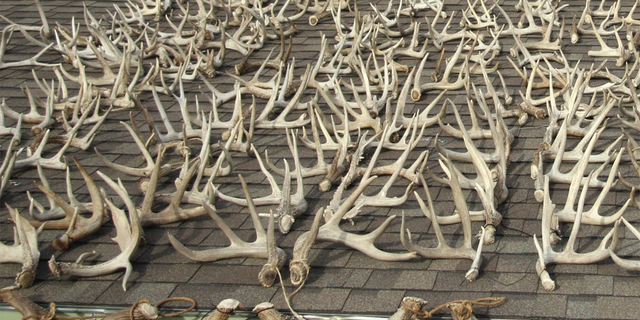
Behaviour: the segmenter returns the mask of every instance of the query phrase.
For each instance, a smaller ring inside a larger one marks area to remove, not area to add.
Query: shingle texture
[[[638,274],[618,267],[608,256],[593,264],[548,264],[547,269],[557,286],[551,293],[542,287],[535,267],[539,256],[533,238],[540,240],[543,204],[535,200],[536,183],[531,178],[531,163],[545,137],[551,119],[530,117],[521,126],[513,116],[504,120],[513,137],[506,175],[507,198],[496,208],[504,218],[497,227],[495,243],[484,246],[478,278],[471,283],[464,278],[471,265],[470,259],[430,259],[417,256],[409,261],[380,261],[340,243],[317,241],[308,257],[309,279],[291,299],[291,305],[298,313],[349,313],[391,315],[406,295],[428,299],[428,309],[453,300],[505,296],[506,302],[496,307],[475,307],[476,315],[501,318],[638,319]],[[199,309],[208,310],[225,298],[236,298],[249,310],[258,303],[271,300],[283,312],[288,308],[278,280],[273,288],[263,288],[256,279],[266,259],[238,257],[211,262],[190,260],[173,249],[168,234],[190,249],[199,251],[229,246],[229,239],[207,213],[188,220],[144,228],[145,240],[132,259],[133,269],[126,292],[122,292],[123,271],[91,278],[53,276],[46,265],[53,254],[58,261],[71,262],[92,249],[101,254],[85,263],[101,263],[119,254],[115,226],[108,220],[98,232],[75,243],[67,252],[56,252],[51,243],[65,230],[46,230],[38,237],[41,255],[34,286],[21,290],[38,304],[128,306],[144,298],[156,302],[168,297],[186,296],[196,299]],[[626,25],[614,19],[627,17],[634,1],[620,1],[619,15],[602,25],[610,34],[603,39],[612,48],[619,47],[613,28],[619,28],[620,42],[630,56],[626,64],[616,66],[616,57],[610,57],[592,78],[580,103],[587,107],[593,96],[597,108],[605,97],[616,101],[593,153],[619,152],[630,137],[638,139],[638,130],[624,125],[619,118],[638,123],[638,114],[627,90],[628,76],[635,87],[640,68],[627,38],[639,32],[636,19]],[[133,106],[115,106],[86,151],[71,146],[65,153],[67,162],[76,157],[116,206],[124,208],[123,201],[100,179],[96,171],[121,180],[137,207],[144,201],[141,187],[149,178],[124,174],[106,166],[95,150],[114,163],[139,168],[148,165],[122,122],[134,127],[148,144],[156,143],[139,107]],[[396,214],[375,244],[381,251],[406,252],[401,240],[402,218],[413,242],[424,247],[437,246],[436,229],[411,191],[406,202],[389,207],[362,206],[359,214],[339,225],[342,229],[355,234],[371,233]],[[596,69],[605,59],[587,54],[601,47],[588,24],[584,24],[580,41],[572,45],[569,30],[575,16],[578,21],[585,8],[585,1],[569,0],[552,4],[563,7],[555,25],[534,17],[534,22],[551,29],[551,42],[560,37],[568,67],[549,54],[539,61],[539,69],[557,68]],[[424,173],[436,214],[449,217],[457,213],[451,189],[433,177],[446,177],[435,144],[460,152],[467,151],[463,140],[446,133],[436,121],[427,126],[408,157],[406,168],[427,150]],[[432,82],[431,73],[442,73],[461,41],[457,37],[440,47],[427,38],[431,22],[435,32],[443,29],[452,15],[448,34],[459,32],[462,18],[476,22],[467,9],[472,1],[444,1],[443,13],[448,17],[435,20],[436,13],[428,8],[415,11],[413,20],[420,23],[417,52],[425,41],[428,54],[420,79],[423,84]],[[299,30],[292,37],[292,88],[297,88],[307,65],[315,66],[325,34],[328,58],[335,53],[340,36],[330,14],[311,27],[308,12],[293,22]],[[44,105],[47,98],[34,78],[45,80],[41,86],[57,85],[58,78],[50,65],[0,68],[0,97],[5,105],[19,112],[29,112],[26,88]],[[536,100],[549,96],[549,87],[536,88],[530,94],[519,72],[535,75],[533,82],[543,81],[532,69],[536,64],[511,55],[517,38],[498,32],[500,50],[486,68],[497,67],[514,102],[505,108],[516,111],[527,95]],[[244,198],[238,175],[242,175],[255,199],[271,194],[269,182],[256,158],[234,149],[228,151],[233,163],[231,174],[215,178],[211,186],[223,194]],[[336,185],[328,193],[319,190],[324,175],[305,178],[303,184],[308,207],[286,235],[276,232],[275,241],[291,258],[296,239],[310,230],[314,214],[331,203]],[[275,183],[282,187],[283,179],[278,173],[287,163],[293,171],[295,166],[284,128],[255,128],[252,144],[263,162],[268,154]],[[0,201],[18,209],[24,217],[29,216],[30,196],[46,207],[50,204],[33,182],[41,182],[36,167],[14,168]],[[191,166],[201,150],[202,139],[171,142],[164,161],[173,169],[159,179],[157,194],[173,192],[186,170],[180,170],[188,149]],[[255,240],[254,224],[246,207],[217,198],[212,202],[218,215],[242,239],[248,242]],[[432,117],[447,104],[442,124],[458,128],[453,108],[459,110],[465,128],[473,130],[467,99],[474,95],[472,87],[447,91],[428,116]],[[51,27],[57,23],[71,31],[72,17],[79,24],[83,42],[88,34],[81,1],[41,1]],[[210,92],[200,77],[183,80],[187,108],[196,131],[211,111]],[[40,25],[40,19],[33,1],[2,0],[0,6],[5,38],[11,34],[8,19],[20,25]],[[403,115],[407,121],[437,98],[441,91],[424,91],[419,101],[395,96],[376,119],[389,122],[399,101],[406,100]],[[229,49],[214,77],[207,79],[218,92],[225,93],[234,90],[234,67],[245,55]],[[582,253],[597,250],[613,226],[582,225],[576,235],[575,250]],[[4,64],[35,55],[42,48],[28,41],[16,27],[2,57]],[[612,216],[630,199],[630,189],[618,181],[602,201],[601,215]],[[618,229],[617,254],[626,259],[638,259],[639,241],[624,224]],[[170,124],[179,134],[185,124],[176,96],[158,94]],[[384,11],[390,4],[389,18],[396,13],[398,2],[357,1],[358,14],[371,16],[359,22],[359,28],[378,18],[371,7]],[[125,1],[84,2],[106,33],[112,26],[106,22],[114,4],[124,8]],[[152,95],[147,91],[136,96],[162,134],[167,131]],[[555,75],[558,109],[569,100],[577,78],[575,72],[570,80]],[[276,36],[251,53],[248,62],[260,63],[280,50],[280,42]],[[71,188],[80,202],[90,201],[90,194],[75,165],[70,165]],[[44,169],[50,188],[67,200],[65,171]],[[317,154],[304,144],[303,131],[291,131],[297,141],[302,166],[311,168],[317,161]],[[465,243],[461,224],[441,225],[442,234],[449,246],[458,247]],[[74,76],[80,72],[62,57],[55,44],[38,61],[59,65]],[[328,125],[333,117],[338,129],[334,139],[342,134],[341,106],[332,111],[324,96],[316,99]],[[551,183],[550,199],[560,210],[573,191],[568,183]],[[218,159],[228,130],[216,127],[212,130],[210,166]],[[341,74],[340,86],[346,99],[355,101],[350,85],[360,86],[359,70]],[[626,150],[617,171],[633,185],[640,180]],[[12,244],[13,234],[8,211],[3,207],[0,211],[0,242]],[[469,61],[469,80],[482,94],[488,89],[475,59]],[[364,65],[373,71],[372,59],[383,64],[382,52],[373,57],[371,47],[362,47],[348,56],[361,57]],[[10,286],[20,267],[9,263],[0,265],[0,286]],[[464,190],[464,201],[476,214],[485,208],[473,186]],[[516,27],[524,11],[516,11],[517,0],[498,1]],[[381,151],[376,168],[392,163],[402,155],[403,149]],[[219,105],[219,123],[231,120],[236,96]],[[387,197],[401,197],[411,184],[401,177],[387,190]],[[355,1],[348,1],[349,7],[341,8],[345,34],[353,26]],[[241,94],[246,135],[249,131],[251,91]],[[29,123],[24,122],[22,142],[15,148],[26,148],[36,138]],[[552,248],[561,253],[574,224],[562,222],[559,227],[564,239]],[[375,196],[390,178],[382,175],[365,190],[365,195]],[[473,139],[479,150],[490,154],[496,149],[491,139]],[[389,49],[383,42],[400,40],[377,29],[378,51]],[[395,62],[412,68],[420,65],[421,58],[395,56]],[[259,98],[256,88],[255,110],[259,118],[272,95]],[[309,119],[306,105],[292,111],[286,120]],[[602,186],[588,189],[585,210],[593,206]],[[391,32],[410,27],[412,18],[402,13],[399,25],[388,25]],[[476,167],[454,159],[461,172],[474,179]],[[623,215],[633,225],[637,225],[639,211],[631,204]],[[280,271],[287,295],[292,292],[287,262]],[[478,53],[493,40],[487,28],[480,29],[485,39],[476,43]],[[484,4],[501,25],[508,21],[489,1]],[[400,69],[396,75],[398,95],[407,81],[408,73]],[[264,227],[269,213],[278,205],[257,206]],[[183,14],[178,3],[171,4],[172,21],[177,24]],[[484,221],[471,223],[473,249]],[[487,75],[497,91],[503,90],[497,70]],[[0,136],[0,159],[4,158],[11,136]],[[606,20],[594,0],[590,7],[598,24]],[[301,102],[311,102],[317,90],[310,85],[303,93]],[[42,156],[52,157],[61,147],[51,141]],[[263,115],[263,121],[276,118],[286,105],[280,101],[273,114]],[[365,152],[360,166],[365,169],[374,153],[374,147]],[[375,122],[368,128],[367,139],[384,130]],[[55,105],[55,115],[74,106],[72,101]],[[607,151],[607,147],[620,136],[622,127],[630,135]],[[605,182],[613,164],[612,157],[598,178]],[[543,38],[541,34],[519,37],[529,45]],[[409,49],[413,28],[404,35],[405,43],[395,50]],[[570,180],[571,160],[557,168]],[[268,68],[258,80],[265,84],[276,72]],[[409,188],[426,201],[425,189],[417,184]],[[77,95],[79,85],[67,79],[69,95]],[[86,68],[89,75],[99,78],[102,72],[96,65]],[[172,32],[164,17],[159,19],[160,32]],[[581,137],[568,137],[567,150],[577,146]],[[323,151],[325,160],[330,165],[336,150]],[[154,56],[143,61],[145,72],[155,64]],[[262,7],[275,3],[274,15],[282,6],[282,2],[267,0]],[[595,117],[588,114],[578,126],[586,127]],[[55,123],[51,134],[62,134],[62,123]],[[185,37],[197,24],[191,20],[185,26]],[[465,48],[456,67],[461,66],[470,49]],[[329,75],[321,72],[313,81],[327,81]],[[544,160],[545,173],[551,170],[553,159]],[[242,35],[245,42],[255,25],[251,24]],[[190,1],[190,14],[197,14],[197,3]],[[16,121],[6,116],[5,125],[14,128]],[[311,125],[306,123],[304,133],[311,140]],[[340,48],[348,55],[351,38]],[[156,200],[153,210],[161,211],[165,205]],[[460,72],[457,67],[448,80],[454,82]],[[590,163],[586,172],[598,169],[599,163]],[[268,34],[276,34],[271,22],[267,22]],[[223,19],[223,9],[216,6],[217,18]],[[294,15],[297,10],[290,6],[284,15]],[[240,77],[248,82],[256,70]],[[495,103],[487,94],[486,101],[492,109]],[[486,129],[488,121],[479,119],[479,126]],[[41,39],[37,31],[28,31],[31,36]],[[295,192],[298,182],[293,178],[291,188]],[[604,1],[605,10],[616,4]],[[157,25],[149,15],[149,28]],[[115,74],[120,64],[111,62]],[[226,31],[230,38],[237,26]],[[349,195],[360,180],[344,193]],[[355,143],[358,131],[350,132]],[[17,158],[26,158],[26,149]],[[479,1],[474,10],[482,11]]]

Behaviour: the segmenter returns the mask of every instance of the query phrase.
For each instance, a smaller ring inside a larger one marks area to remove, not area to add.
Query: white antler
[[[238,237],[224,221],[223,219],[218,216],[215,209],[208,204],[203,202],[203,205],[209,215],[227,237],[231,243],[228,247],[209,249],[200,251],[196,251],[189,249],[176,239],[172,234],[168,234],[169,239],[174,248],[180,253],[190,259],[198,261],[207,262],[240,257],[246,257],[263,259],[277,259],[275,265],[279,268],[283,265],[286,260],[286,254],[283,250],[276,248],[276,258],[269,254],[273,248],[269,248],[268,243],[274,239],[269,240],[258,216],[256,209],[243,178],[239,175],[252,221],[256,232],[256,239],[252,242],[246,242]],[[269,221],[271,230],[268,236],[274,236],[273,231],[273,219],[272,216]]]
[[[132,270],[132,266],[130,261],[131,257],[138,247],[142,237],[142,230],[135,207],[128,193],[119,179],[117,183],[98,170],[98,175],[114,190],[126,205],[128,213],[128,219],[126,213],[108,200],[106,202],[111,212],[113,222],[116,228],[117,234],[113,239],[118,245],[121,252],[116,256],[105,262],[93,265],[87,265],[83,264],[84,260],[96,254],[94,252],[83,253],[75,262],[57,262],[54,255],[49,261],[49,267],[55,276],[70,275],[84,277],[90,277],[110,274],[120,269],[125,269],[125,273],[122,281],[122,287],[126,292],[126,285]]]
[[[31,286],[35,278],[35,274],[40,256],[37,237],[41,229],[36,230],[28,221],[20,215],[17,209],[14,209],[7,205],[11,217],[11,221],[15,224],[14,228],[14,244],[10,246],[0,243],[0,263],[22,263],[22,270],[17,274],[15,282],[18,287],[26,288]]]

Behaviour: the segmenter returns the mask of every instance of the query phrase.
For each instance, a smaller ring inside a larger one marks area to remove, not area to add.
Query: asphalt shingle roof
[[[428,299],[428,309],[450,300],[506,296],[506,303],[494,308],[475,308],[478,315],[496,317],[619,319],[638,319],[637,273],[623,270],[610,259],[587,265],[549,265],[547,269],[556,283],[556,289],[550,293],[541,286],[535,267],[537,255],[532,236],[541,232],[541,204],[534,199],[535,184],[530,177],[530,165],[550,120],[531,118],[521,127],[512,117],[505,121],[515,137],[507,175],[508,199],[498,207],[503,219],[497,230],[495,243],[484,247],[479,278],[473,282],[466,281],[464,276],[472,262],[465,260],[418,258],[410,261],[395,262],[379,261],[339,244],[317,242],[309,255],[310,275],[303,289],[292,298],[292,307],[299,312],[392,314],[406,295]],[[53,254],[58,261],[75,261],[82,253],[94,250],[100,253],[95,262],[105,261],[118,254],[118,246],[111,240],[116,230],[109,221],[94,235],[79,241],[66,252],[58,253],[50,244],[62,232],[46,230],[40,237],[41,260],[33,287],[21,290],[37,303],[128,306],[143,298],[155,302],[167,297],[186,296],[196,299],[199,309],[211,309],[224,298],[237,298],[248,309],[263,301],[272,301],[281,311],[287,308],[279,287],[263,288],[256,279],[264,260],[240,258],[210,262],[191,261],[174,250],[166,235],[170,233],[191,249],[199,250],[228,245],[228,240],[207,215],[180,222],[145,229],[146,244],[133,257],[133,270],[126,293],[121,288],[122,272],[91,278],[54,278],[46,263]],[[131,124],[130,113],[145,139],[151,135],[138,108],[112,112],[87,151],[74,149],[67,152],[65,157],[75,156],[117,203],[122,204],[97,176],[97,170],[122,179],[138,206],[143,197],[138,187],[139,178],[125,175],[105,167],[93,148],[115,163],[136,167],[146,164],[121,121]],[[435,245],[433,227],[420,210],[416,198],[412,195],[406,203],[392,208],[366,207],[351,223],[343,222],[342,229],[357,233],[371,232],[389,216],[405,213],[414,241],[422,245]],[[330,47],[335,44],[335,27],[330,17],[311,27],[306,16],[294,22],[300,31],[293,37],[292,57],[296,59],[295,76],[301,75],[306,65],[315,63],[320,49],[320,33],[326,34]],[[50,67],[0,68],[0,95],[11,108],[28,111],[28,103],[21,89],[27,86],[42,97],[31,74],[32,68],[40,79],[57,79]],[[254,198],[269,194],[268,183],[255,158],[233,152],[234,167],[231,175],[214,180],[220,191],[233,196],[243,196],[237,175],[242,173]],[[322,177],[304,178],[305,194],[309,207],[287,235],[276,233],[276,243],[290,255],[296,239],[310,228],[313,214],[331,200],[334,191],[322,193],[317,186]],[[586,51],[599,47],[592,36],[586,35],[575,45],[570,43],[568,31],[574,15],[581,16],[585,1],[562,1],[562,15],[566,20],[563,50],[572,67],[580,60],[580,67],[589,69],[592,63],[598,64],[604,59],[590,57]],[[1,200],[28,215],[27,190],[43,204],[46,198],[32,183],[40,179],[35,168],[15,170]],[[277,167],[283,167],[283,157],[294,167],[283,129],[256,129],[254,144],[264,159],[266,149]],[[242,239],[253,239],[253,226],[246,208],[216,198],[215,206],[220,216]],[[82,2],[42,0],[49,21],[69,27],[73,16],[85,31]],[[496,61],[514,99],[513,108],[522,101],[518,93],[526,87],[506,58],[514,42],[511,36],[501,36],[500,43],[502,50]],[[4,0],[0,5],[0,13],[19,24],[39,24],[38,12],[32,2]],[[580,253],[593,250],[611,227],[582,225],[576,247]],[[432,142],[441,129],[436,125],[427,128],[417,148],[409,156],[413,161],[422,150],[431,150],[427,166],[442,176]],[[5,61],[24,59],[41,50],[15,32],[11,42],[6,48]],[[452,214],[454,207],[450,190],[427,178],[436,209],[442,215]],[[383,250],[404,251],[400,241],[400,217],[396,217],[376,243]],[[612,215],[629,197],[629,190],[618,182],[604,201],[604,215]],[[601,151],[620,134],[621,122],[614,116],[620,112],[615,108],[609,113],[610,121],[596,148]],[[632,233],[622,229],[618,254],[628,258],[637,257],[639,243]],[[198,95],[202,106],[210,107],[199,79],[185,83],[190,112],[195,112],[194,96]],[[179,107],[172,97],[160,95],[175,130],[183,125]],[[122,1],[84,1],[85,6],[98,18],[108,18],[106,11]],[[445,94],[459,109],[468,127],[470,120],[463,89]],[[52,190],[65,195],[64,171],[44,170]],[[3,263],[0,267],[0,287],[12,285],[20,265]],[[466,1],[445,1],[444,10],[450,15],[457,11],[450,33],[460,30],[458,23]],[[0,241],[10,243],[13,238],[7,210],[3,207],[0,211]],[[76,168],[72,166],[71,175],[74,192],[81,201],[89,201],[89,195]],[[437,94],[429,91],[417,102],[408,101],[404,115],[423,109]],[[451,245],[461,245],[462,233],[459,224],[441,227]],[[425,83],[436,64],[441,51],[430,44],[427,48],[430,55],[422,77]],[[233,79],[223,73],[209,80],[223,93],[233,89]],[[150,93],[142,93],[139,98],[160,127],[160,118]],[[568,185],[552,184],[552,201],[561,205],[568,194]],[[225,58],[221,72],[231,72],[243,56],[230,50]],[[262,61],[279,42],[272,40],[252,54],[252,61]],[[444,134],[437,138],[447,148],[465,151],[462,141]],[[619,169],[622,175],[637,183],[638,177],[629,161],[623,161]],[[315,164],[315,152],[299,145],[302,165]],[[159,191],[173,191],[176,173],[160,179]],[[521,15],[513,8],[517,1],[499,1],[515,23]],[[481,204],[475,192],[467,192],[467,200],[472,210],[480,210]],[[638,209],[629,207],[624,215],[633,225],[638,221]],[[402,195],[408,183],[404,180],[389,191],[392,196]],[[381,156],[385,164],[394,161],[401,152],[385,151]],[[40,61],[61,62],[60,54],[50,50]],[[605,66],[614,74],[622,78],[624,70],[610,61]],[[25,123],[21,147],[29,144],[33,136]],[[293,291],[289,283],[289,272],[285,266],[281,271],[288,292]],[[232,102],[221,107],[222,119],[229,119]],[[481,150],[492,151],[492,141],[476,141]],[[445,44],[446,57],[451,56],[459,41]],[[400,62],[412,67],[420,63],[415,58],[399,58]],[[485,85],[481,75],[472,75],[471,81],[482,89]],[[375,182],[365,193],[372,195],[387,178]],[[368,2],[357,2],[362,13],[372,12]],[[11,138],[0,137],[3,156]],[[453,113],[449,110],[443,122],[455,124]],[[224,130],[214,130],[212,142],[219,140]],[[566,239],[571,230],[571,224],[561,224]],[[633,2],[623,2],[621,12],[628,12]],[[259,114],[267,100],[256,99]],[[166,157],[175,162],[181,161],[180,156],[172,153]],[[473,166],[461,165],[463,173],[473,172]],[[500,87],[497,75],[492,72],[493,86]],[[385,1],[371,1],[379,8],[386,8]],[[536,96],[548,95],[548,90],[534,90]],[[473,232],[478,232],[482,223],[473,222]],[[330,162],[335,152],[327,151],[324,156]],[[59,147],[50,147],[46,155],[53,155]],[[245,106],[250,104],[249,95],[242,95]],[[607,37],[607,44],[616,45],[614,37]],[[399,73],[401,90],[406,73]],[[320,104],[326,114],[330,112],[321,99]],[[274,207],[258,207],[263,213]],[[180,12],[174,3],[174,16]],[[430,20],[434,12],[425,11]],[[74,69],[66,62],[63,68]],[[441,18],[438,29],[445,25]],[[275,174],[278,184],[283,179]]]

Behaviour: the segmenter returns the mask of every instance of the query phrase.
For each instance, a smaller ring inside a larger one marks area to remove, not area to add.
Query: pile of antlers
[[[111,218],[120,254],[99,264],[84,263],[96,252],[83,253],[75,262],[48,260],[54,275],[97,276],[125,270],[121,286],[126,290],[134,254],[145,239],[143,229],[208,215],[229,240],[230,245],[194,251],[169,232],[171,246],[189,259],[206,262],[242,257],[267,259],[258,279],[263,286],[273,286],[287,260],[286,248],[279,247],[275,227],[284,234],[297,229],[296,223],[309,211],[308,190],[334,191],[329,204],[315,205],[312,226],[297,238],[289,266],[292,285],[300,286],[309,278],[311,250],[317,241],[335,242],[379,260],[446,259],[471,260],[465,279],[474,281],[482,269],[482,250],[501,236],[502,204],[509,200],[509,165],[512,160],[513,125],[550,121],[531,167],[536,199],[542,203],[541,245],[534,236],[539,255],[536,269],[546,290],[555,288],[546,265],[595,263],[610,257],[624,269],[639,270],[640,266],[616,250],[622,224],[640,239],[640,233],[623,216],[630,204],[640,210],[633,179],[619,178],[631,191],[630,199],[613,214],[602,214],[600,207],[615,183],[620,166],[628,162],[640,174],[635,136],[640,129],[640,99],[635,91],[640,82],[640,59],[633,15],[637,2],[625,18],[620,12],[621,0],[609,9],[593,10],[588,0],[580,18],[574,17],[569,33],[573,43],[592,35],[602,48],[587,52],[592,57],[616,57],[616,67],[626,66],[622,76],[610,71],[606,63],[585,68],[565,58],[562,48],[567,6],[548,0],[533,2],[522,0],[515,6],[519,19],[494,2],[468,0],[464,11],[448,13],[442,1],[390,1],[387,7],[359,8],[355,1],[195,1],[195,5],[179,2],[130,2],[109,12],[109,18],[99,19],[85,6],[82,22],[50,27],[39,0],[35,0],[43,26],[27,26],[0,15],[6,23],[0,44],[0,69],[32,67],[53,70],[54,79],[43,79],[33,70],[33,86],[23,86],[27,107],[3,99],[0,105],[0,135],[10,138],[0,170],[0,198],[18,170],[38,170],[39,182],[28,192],[30,221],[9,209],[16,230],[15,245],[0,247],[7,261],[24,265],[15,283],[22,288],[31,285],[39,258],[37,235],[41,229],[66,230],[52,245],[58,250],[67,250],[81,239],[95,233]],[[368,233],[348,232],[343,223],[363,221],[377,207],[406,208],[419,206],[434,232],[418,234],[403,210],[396,249],[384,249],[379,239],[392,225],[397,214],[393,213]],[[323,22],[335,28],[333,39],[322,33],[317,60],[302,62],[292,56],[297,25],[306,16],[311,26]],[[102,130],[123,127],[137,148],[142,165],[133,165],[93,142]],[[92,148],[104,167],[96,173],[108,188],[101,187],[77,159],[71,157],[88,190],[90,202],[78,201],[66,155],[79,154]],[[245,240],[230,228],[217,208],[219,201],[248,209],[255,235],[254,241]],[[593,253],[577,253],[576,243],[581,223],[611,228]],[[514,44],[506,59],[525,85],[516,95],[498,67],[504,37]],[[42,49],[30,59],[13,62],[9,43],[18,37]],[[600,151],[597,145],[611,121],[619,121],[627,131]],[[46,170],[66,170],[66,196],[60,195],[50,184]],[[563,210],[556,210],[552,198],[553,186],[569,185]],[[436,188],[450,195],[453,211],[441,210],[431,191]],[[455,246],[440,226],[458,223],[462,243]],[[560,240],[561,223],[572,223],[571,233],[560,253],[552,246]],[[139,195],[112,173],[141,182]],[[267,148],[273,136],[280,136],[289,151]],[[420,238],[434,236],[435,246],[419,245]],[[116,115],[129,111],[129,120],[115,124]],[[612,49],[602,37],[615,37],[618,46]],[[25,131],[32,144],[20,148]],[[237,173],[242,187],[229,183]],[[598,193],[589,204],[588,193],[596,188]],[[241,175],[254,174],[249,184]],[[624,138],[627,149],[617,147]],[[611,117],[617,105],[620,114]]]

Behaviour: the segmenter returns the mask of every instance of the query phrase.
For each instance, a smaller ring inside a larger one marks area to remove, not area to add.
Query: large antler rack
[[[180,180],[176,180],[176,190],[171,194],[162,196],[165,198],[169,198],[169,202],[167,206],[161,210],[156,212],[153,211],[156,194],[160,176],[160,169],[166,148],[161,146],[157,155],[154,167],[147,182],[143,187],[145,194],[143,201],[140,207],[137,211],[141,225],[146,226],[163,225],[196,217],[206,214],[206,209],[199,205],[193,207],[185,208],[181,207],[185,193],[192,178],[198,168],[197,164],[190,167],[186,173],[184,173]],[[200,158],[195,161],[199,162]]]
[[[306,280],[310,268],[307,262],[309,252],[313,245],[317,241],[325,241],[339,243],[347,246],[359,251],[372,258],[385,261],[403,261],[412,259],[416,257],[416,252],[389,252],[381,250],[374,245],[375,240],[382,235],[391,222],[396,216],[394,215],[387,218],[382,224],[369,234],[355,234],[342,230],[339,225],[345,215],[351,209],[366,187],[370,185],[378,176],[373,176],[361,181],[358,187],[339,206],[335,212],[329,208],[324,210],[320,209],[316,212],[313,225],[310,230],[301,235],[294,246],[293,257],[290,266],[291,280],[294,285],[300,285]],[[321,225],[322,216],[324,216],[325,223]]]
[[[582,253],[576,252],[575,245],[582,221],[583,210],[588,188],[588,184],[584,185],[581,192],[577,210],[570,235],[563,250],[559,252],[554,250],[551,245],[553,244],[552,235],[554,232],[553,214],[555,206],[550,199],[549,179],[545,176],[544,185],[544,199],[542,211],[542,228],[541,232],[542,246],[540,244],[536,235],[534,235],[534,241],[538,254],[539,258],[535,265],[542,284],[545,289],[551,291],[555,289],[555,282],[551,279],[545,267],[550,264],[588,264],[598,262],[608,258],[612,250],[615,251],[618,243],[617,229],[615,227],[604,236],[599,245],[594,251],[587,253]],[[610,239],[612,241],[607,248],[607,245]],[[589,178],[594,176],[590,173]]]
[[[362,157],[366,146],[372,142],[360,144],[352,156],[349,170],[345,173],[332,201],[328,207],[337,212],[341,199],[341,193],[357,179],[365,180],[372,176],[389,176],[385,183],[375,195],[361,195],[356,201],[353,208],[345,215],[343,219],[351,219],[357,215],[361,208],[365,206],[386,207],[392,207],[399,206],[407,200],[411,191],[415,185],[420,183],[419,176],[425,168],[428,155],[428,151],[422,151],[410,167],[406,168],[404,166],[410,154],[416,147],[420,140],[421,134],[417,135],[417,126],[414,121],[410,139],[406,141],[406,134],[410,133],[408,129],[403,140],[406,145],[403,151],[394,162],[386,165],[381,165],[378,160],[382,151],[385,147],[385,143],[393,132],[388,125],[384,130],[377,145],[373,155],[366,167],[359,167],[358,163]],[[402,177],[409,181],[404,193],[399,196],[388,197],[389,190],[397,182],[398,177]]]
[[[476,172],[477,176],[474,182],[469,181],[469,185],[478,192],[484,209],[484,214],[486,221],[486,234],[483,240],[485,244],[492,244],[495,240],[495,229],[500,223],[502,216],[496,209],[497,205],[507,199],[508,191],[506,184],[506,173],[510,155],[510,142],[513,138],[509,138],[510,133],[502,120],[496,120],[497,124],[490,120],[489,125],[494,134],[500,134],[502,140],[493,140],[496,145],[497,153],[504,154],[502,158],[498,159],[496,166],[491,170],[470,137],[463,124],[459,114],[454,107],[454,112],[462,133],[465,146],[467,149]],[[500,111],[496,116],[500,118]],[[487,107],[484,112],[488,112]]]
[[[87,258],[95,255],[95,251],[82,254],[75,262],[58,262],[53,255],[49,261],[49,267],[53,274],[59,277],[63,275],[70,275],[84,277],[90,277],[110,274],[120,269],[125,269],[125,273],[122,281],[122,287],[126,292],[126,285],[132,270],[132,266],[130,261],[131,257],[138,247],[142,237],[142,230],[136,209],[128,193],[120,180],[116,183],[106,175],[98,170],[98,175],[111,187],[122,200],[127,208],[128,214],[108,200],[106,202],[110,210],[113,222],[116,228],[117,234],[113,239],[118,245],[120,249],[120,254],[105,262],[93,265],[87,265],[83,263]]]
[[[496,120],[490,119],[494,116],[488,111],[486,104],[481,104],[481,106],[488,121],[495,150],[490,153],[482,152],[478,151],[478,155],[487,163],[508,163],[511,153],[511,144],[514,138],[512,133],[508,130],[504,124],[504,120]],[[446,149],[436,138],[435,141],[435,148],[441,153],[454,160],[465,162],[473,162],[471,151],[463,152],[458,152]],[[466,131],[456,106],[453,107],[462,137]],[[495,117],[501,117],[501,113],[499,111]],[[453,105],[450,101],[449,103]]]
[[[193,260],[207,262],[240,257],[246,257],[264,259],[269,259],[269,263],[278,269],[283,266],[288,257],[282,249],[275,247],[274,232],[274,223],[273,214],[270,215],[269,221],[268,232],[265,231],[261,223],[252,198],[243,177],[240,174],[239,177],[246,199],[247,206],[256,232],[256,239],[250,243],[239,238],[228,226],[221,217],[217,214],[215,209],[208,204],[204,202],[202,204],[208,214],[215,222],[222,231],[229,239],[231,243],[229,247],[209,249],[201,251],[195,251],[186,247],[171,234],[168,234],[169,239],[174,248],[183,255]],[[264,285],[268,283],[273,284],[274,277],[270,275],[270,281],[261,273],[260,278],[260,282]]]
[[[271,187],[271,193],[268,195],[263,197],[252,199],[253,203],[258,206],[267,205],[281,205],[284,197],[289,197],[291,207],[291,212],[297,213],[306,211],[307,203],[304,197],[293,196],[283,194],[283,190],[279,187],[271,173],[266,168],[262,159],[255,148],[253,147],[256,158],[260,167]],[[228,201],[243,206],[247,206],[249,202],[245,199],[242,199],[227,195],[223,193],[218,189],[214,188],[216,196],[223,200]],[[304,195],[302,179],[297,181],[297,190],[296,195]],[[291,177],[284,181],[285,186],[291,183]],[[289,171],[286,169],[285,173]]]
[[[465,276],[466,280],[473,281],[477,278],[482,260],[481,254],[483,245],[482,241],[479,242],[477,250],[472,249],[472,242],[473,236],[471,226],[471,218],[457,176],[449,171],[447,182],[452,191],[454,203],[463,229],[463,243],[459,248],[454,248],[449,245],[443,235],[433,203],[429,189],[423,177],[420,178],[427,197],[427,206],[417,192],[413,192],[416,198],[424,215],[431,221],[438,244],[434,247],[423,247],[413,243],[411,233],[405,224],[405,217],[403,212],[401,228],[401,240],[404,247],[411,252],[415,252],[421,256],[431,259],[441,259],[445,258],[454,259],[468,259],[473,261],[471,267]],[[484,239],[485,233],[485,228],[483,228],[482,236]],[[444,158],[449,165],[451,164],[449,159]]]
[[[591,154],[595,144],[607,126],[603,126],[588,136],[584,137],[575,149],[570,152],[582,155],[571,169],[565,172],[561,171],[563,161],[567,161],[564,156],[567,141],[566,136],[566,126],[561,126],[561,130],[556,139],[560,139],[551,169],[545,173],[544,164],[544,157],[543,153],[547,149],[544,143],[537,152],[532,167],[532,176],[536,181],[536,199],[541,200],[542,182],[544,178],[543,175],[549,178],[552,182],[570,184],[578,174],[581,180],[580,185],[587,183],[592,187],[603,188],[607,183],[597,179],[598,175],[606,168],[614,156],[612,152],[613,148],[619,143],[620,139],[614,141],[601,153],[591,158]],[[589,162],[596,162],[601,164],[595,171],[594,179],[588,179],[584,176],[585,168]],[[614,161],[615,168],[617,168],[616,162]],[[588,142],[586,146],[583,143]]]

